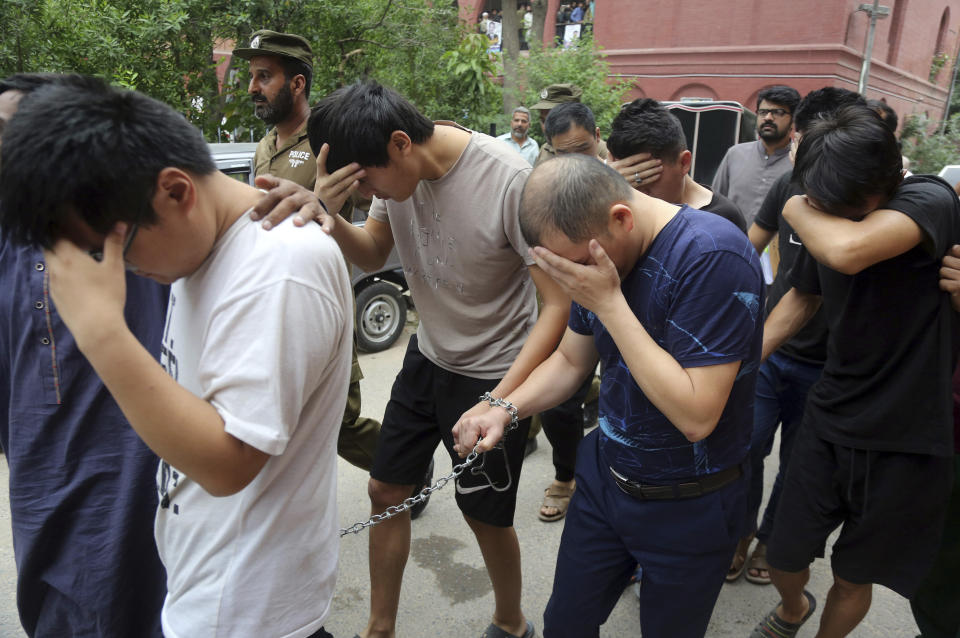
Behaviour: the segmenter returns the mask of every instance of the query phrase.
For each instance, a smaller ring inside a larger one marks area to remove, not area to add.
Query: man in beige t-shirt
[[[316,215],[350,261],[367,270],[378,268],[395,245],[421,319],[418,334],[412,338],[387,406],[369,488],[374,514],[406,498],[441,442],[456,462],[451,429],[466,409],[480,413],[490,407],[476,402],[484,391],[501,398],[522,382],[555,348],[566,325],[570,300],[533,262],[519,228],[518,205],[530,166],[523,158],[494,139],[447,122],[431,123],[401,96],[371,81],[340,89],[315,106],[308,127],[312,147],[318,154],[317,196],[331,212],[353,191],[374,198],[366,225],[362,229],[342,222],[336,215],[319,214],[316,196],[275,180],[265,186],[280,184],[255,209],[266,213],[282,195],[290,195],[280,209],[302,206],[299,224]],[[457,502],[481,549],[494,590],[496,605],[488,632],[531,638],[536,633],[522,612],[519,544],[512,524],[528,419],[506,438],[504,447],[486,454],[454,482]],[[371,616],[362,636],[394,636],[404,566],[409,552],[410,520],[406,513],[370,529]],[[538,290],[544,302],[538,319],[535,296]]]

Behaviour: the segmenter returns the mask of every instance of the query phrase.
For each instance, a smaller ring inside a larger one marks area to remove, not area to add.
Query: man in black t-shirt
[[[934,559],[951,484],[953,443],[950,381],[960,342],[960,320],[936,282],[941,257],[960,239],[960,205],[948,185],[935,177],[913,177],[903,181],[899,149],[891,131],[865,106],[849,106],[813,124],[802,137],[792,178],[807,194],[790,198],[782,213],[803,243],[789,279],[792,285],[765,323],[764,354],[772,352],[799,328],[821,303],[829,330],[824,374],[811,390],[783,489],[782,504],[778,509],[768,552],[772,580],[783,600],[760,623],[752,636],[793,635],[814,610],[815,599],[805,588],[812,559],[823,554],[827,535],[842,525],[831,559],[835,578],[821,619],[820,636],[843,636],[853,630],[869,609],[873,582],[910,597]],[[890,210],[889,201],[896,200],[898,210]]]
[[[818,311],[799,332],[768,357],[758,371],[754,410],[754,424],[750,454],[752,472],[747,515],[748,533],[739,543],[727,579],[733,582],[746,569],[746,580],[761,585],[770,583],[769,566],[766,560],[766,545],[772,530],[776,509],[789,462],[794,438],[801,422],[809,388],[819,379],[826,357],[827,326],[822,311]],[[748,232],[751,242],[760,254],[777,234],[780,260],[776,276],[768,292],[767,310],[773,309],[790,287],[788,276],[802,245],[800,237],[783,218],[783,208],[792,195],[803,195],[803,189],[791,182],[792,170],[775,180]],[[819,118],[849,104],[867,104],[858,93],[837,87],[825,87],[810,92],[797,106],[794,116],[795,133],[792,152],[806,129]],[[764,487],[763,477],[764,459],[771,453],[778,425],[780,429],[779,469],[759,526],[758,520]],[[755,535],[758,543],[747,561],[747,554]]]
[[[642,97],[624,106],[612,123],[611,134],[607,141],[611,164],[636,190],[673,204],[686,204],[693,208],[714,213],[731,221],[743,232],[747,232],[746,222],[741,211],[732,201],[696,182],[689,176],[692,158],[679,120],[656,100]]]

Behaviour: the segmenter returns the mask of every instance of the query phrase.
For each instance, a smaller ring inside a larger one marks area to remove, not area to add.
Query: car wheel
[[[356,331],[359,350],[370,353],[384,350],[392,346],[400,336],[406,321],[406,303],[399,289],[392,284],[380,281],[363,288],[356,296],[357,319],[356,324]]]

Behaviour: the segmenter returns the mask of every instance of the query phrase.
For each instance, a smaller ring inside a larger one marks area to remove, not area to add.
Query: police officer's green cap
[[[234,49],[233,54],[244,59],[250,59],[255,56],[274,55],[291,58],[302,62],[313,68],[312,48],[306,39],[299,35],[277,32],[265,29],[256,31],[252,35],[249,47]]]
[[[540,95],[541,101],[528,108],[535,110],[548,110],[560,104],[570,102],[580,102],[580,98],[582,94],[582,89],[574,84],[552,84],[541,90]]]

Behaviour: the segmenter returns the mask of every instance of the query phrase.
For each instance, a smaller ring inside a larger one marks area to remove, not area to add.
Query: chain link
[[[462,474],[480,455],[478,451],[479,442],[461,464],[455,465],[449,474],[440,478],[432,485],[424,487],[417,495],[409,497],[397,505],[390,506],[381,514],[374,514],[368,520],[356,523],[346,528],[340,528],[340,537],[350,534],[357,534],[367,528],[399,515],[423,501],[433,493],[446,485],[449,481],[454,480]]]
[[[341,537],[350,534],[357,534],[365,529],[397,516],[410,509],[427,498],[434,492],[445,486],[448,482],[457,479],[479,456],[479,440],[463,463],[454,466],[449,474],[439,479],[432,485],[424,487],[420,492],[413,496],[407,498],[399,504],[387,507],[383,513],[372,515],[368,520],[355,523],[347,528],[340,528],[339,532]],[[506,410],[510,417],[510,422],[504,430],[503,437],[518,427],[518,409],[511,403],[502,399],[492,397],[488,391],[480,397],[479,401],[488,403],[494,407],[500,407]],[[502,439],[495,447],[502,447],[503,443]]]

